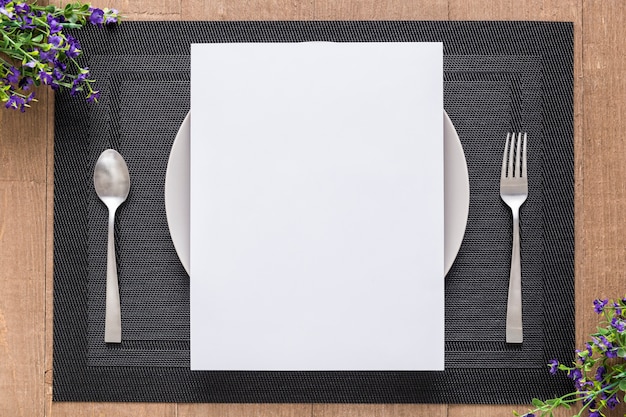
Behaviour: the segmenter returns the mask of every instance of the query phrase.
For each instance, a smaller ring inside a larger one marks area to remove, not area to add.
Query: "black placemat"
[[[54,234],[54,368],[53,399],[61,401],[289,402],[438,403],[528,403],[533,396],[549,397],[573,388],[563,376],[549,376],[546,364],[549,359],[570,360],[574,346],[573,32],[572,23],[544,22],[124,22],[121,26],[104,30],[89,28],[75,31],[103,98],[96,106],[58,92],[55,103]],[[444,41],[444,103],[460,137],[467,158],[471,193],[468,226],[459,254],[446,279],[446,372],[190,372],[189,367],[189,279],[176,255],[167,227],[163,190],[169,152],[178,129],[189,108],[190,43],[217,42],[287,42],[315,41]],[[499,198],[499,170],[507,131],[527,131],[529,136],[529,197],[522,211],[522,254],[525,339],[522,345],[506,345],[504,334],[511,242],[510,211]],[[117,252],[123,320],[123,343],[109,346],[103,343],[106,242],[106,210],[93,191],[93,166],[101,150],[112,147],[125,156],[133,179],[129,199],[119,210],[116,224]]]

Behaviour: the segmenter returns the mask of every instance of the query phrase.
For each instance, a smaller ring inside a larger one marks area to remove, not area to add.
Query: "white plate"
[[[466,161],[461,143],[456,131],[448,115],[444,111],[444,201],[445,211],[444,226],[445,232],[444,241],[445,245],[444,252],[445,275],[449,271],[457,255],[464,236],[469,210],[469,179]],[[166,211],[171,237],[178,255],[185,270],[189,273],[190,246],[189,239],[190,209],[189,205],[190,187],[189,171],[190,159],[190,115],[188,114],[181,125],[173,144],[167,167],[165,183],[165,201]]]

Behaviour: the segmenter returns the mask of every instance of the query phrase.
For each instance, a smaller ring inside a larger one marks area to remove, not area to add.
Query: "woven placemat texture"
[[[83,63],[92,70],[102,100],[94,106],[60,91],[55,100],[54,197],[54,401],[289,402],[404,403],[528,403],[533,396],[548,397],[571,390],[571,384],[563,376],[550,376],[546,364],[549,359],[571,360],[574,342],[573,24],[552,22],[124,22],[121,26],[102,30],[87,28],[75,32],[84,52]],[[190,44],[216,42],[294,42],[299,41],[352,41],[356,42],[439,41],[444,43],[444,106],[458,132],[467,160],[471,189],[469,220],[460,253],[446,278],[446,371],[440,372],[190,372],[189,368],[189,279],[176,254],[167,225],[164,200],[164,183],[170,149],[189,107]],[[504,334],[511,242],[511,214],[499,197],[499,170],[507,131],[528,131],[530,194],[521,214],[524,331],[523,345],[506,345]],[[106,209],[93,190],[93,168],[99,153],[106,148],[115,148],[126,158],[133,183],[127,202],[118,211],[115,233],[122,306],[123,342],[117,346],[103,343],[106,260]]]

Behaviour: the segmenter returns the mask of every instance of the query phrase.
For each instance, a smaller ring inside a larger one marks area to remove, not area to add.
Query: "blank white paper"
[[[291,43],[193,44],[191,51],[191,147],[190,188],[191,370],[442,370],[444,366],[444,292],[443,85],[442,43],[339,43]]]

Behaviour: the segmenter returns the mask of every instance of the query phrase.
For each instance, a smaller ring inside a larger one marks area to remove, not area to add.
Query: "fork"
[[[523,141],[521,131],[516,137],[516,133],[508,133],[504,151],[501,171],[500,190],[501,199],[511,208],[513,224],[512,249],[506,323],[506,343],[522,343],[523,339],[522,312],[521,267],[519,223],[519,211],[522,204],[526,201],[528,194],[527,165],[527,157],[526,146],[527,134],[523,132]]]

